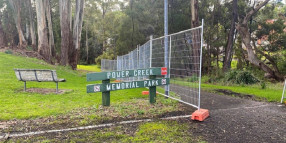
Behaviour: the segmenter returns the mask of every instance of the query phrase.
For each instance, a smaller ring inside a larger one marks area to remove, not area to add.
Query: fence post
[[[153,35],[151,35],[150,38],[150,69],[152,66],[152,40],[153,42],[152,38],[153,40]]]
[[[281,101],[282,104],[283,102],[283,101],[285,97],[284,97],[286,86],[286,79],[285,79],[283,91]]]
[[[201,89],[201,83],[202,69],[202,54],[203,50],[202,52],[203,42],[203,33],[204,27],[203,29],[204,25],[204,19],[202,19],[201,34],[201,41],[200,56],[200,64],[199,79],[199,91],[198,106],[198,110],[200,110],[200,103]]]
[[[107,92],[102,92],[102,105],[105,106],[110,106],[110,91],[105,91]],[[106,80],[102,80],[102,84],[106,84],[110,83],[110,79]]]
[[[149,102],[152,104],[156,102],[156,86],[151,86],[153,87],[149,87]],[[152,75],[148,77],[150,78],[148,79],[156,79],[156,75]]]

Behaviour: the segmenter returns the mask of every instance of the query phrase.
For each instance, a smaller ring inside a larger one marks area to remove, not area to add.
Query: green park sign
[[[169,78],[162,78],[158,79],[147,80],[139,81],[124,82],[114,83],[109,83],[101,84],[87,85],[87,93],[102,92],[111,91],[127,89],[139,88],[146,87],[158,86],[167,85],[169,84]]]
[[[161,67],[163,68],[154,68],[140,69],[132,70],[112,71],[108,72],[92,73],[87,74],[87,81],[93,81],[102,80],[102,84],[93,84],[87,85],[87,93],[103,92],[102,93],[102,102],[103,106],[109,106],[110,104],[110,91],[120,90],[127,89],[141,88],[145,87],[149,87],[149,99],[150,103],[155,103],[156,101],[155,96],[156,98],[156,86],[168,85],[170,82],[169,78],[162,78],[156,79],[157,74],[158,75],[167,75],[169,71],[166,67]],[[149,76],[148,80],[135,81],[125,82],[114,83],[110,83],[110,79],[122,78],[135,77],[139,77],[142,76]]]
[[[167,75],[167,68],[163,67],[161,68],[155,68],[141,69],[131,70],[113,71],[108,72],[92,73],[88,73],[87,76],[87,81],[95,81],[102,80],[113,79],[120,78],[137,77],[143,76],[160,75]]]

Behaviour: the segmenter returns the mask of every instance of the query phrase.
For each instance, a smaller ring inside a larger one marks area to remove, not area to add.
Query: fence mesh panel
[[[101,71],[110,71],[117,70],[117,60],[113,60],[103,59],[101,61]]]
[[[197,108],[200,108],[200,91],[201,69],[201,60],[202,38],[203,26],[184,31],[173,34],[167,36],[168,40],[169,55],[168,58],[170,72],[168,76],[170,77],[170,83],[169,87],[170,93],[169,97]],[[118,55],[117,60],[102,60],[102,68],[104,71],[111,70],[120,70],[143,69],[153,67],[165,67],[164,48],[164,43],[165,37],[159,37],[161,38],[152,39],[143,45],[139,46],[134,50],[125,55],[119,56]],[[147,75],[146,77],[136,77],[120,79],[118,80],[137,80],[148,79]]]

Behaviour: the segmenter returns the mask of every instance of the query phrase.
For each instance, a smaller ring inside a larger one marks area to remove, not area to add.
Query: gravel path
[[[286,106],[276,103],[272,103],[260,102],[234,97],[203,92],[202,95],[202,108],[209,109],[210,111],[210,117],[201,123],[193,122],[195,124],[193,132],[195,134],[204,136],[209,142],[260,142],[276,142],[274,143],[282,142],[286,143]]]

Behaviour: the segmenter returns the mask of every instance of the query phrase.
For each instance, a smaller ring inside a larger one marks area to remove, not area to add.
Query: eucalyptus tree
[[[22,47],[26,45],[27,45],[27,43],[22,30],[21,25],[21,7],[20,2],[22,1],[18,0],[9,0],[10,7],[12,8],[13,12],[13,16],[16,26],[18,34],[19,42],[19,46]]]
[[[46,15],[45,6],[46,8],[45,1],[43,0],[36,0],[36,6],[37,22],[38,40],[38,53],[44,57],[46,61],[51,62],[51,51],[49,47],[48,36],[48,34],[46,22]]]
[[[242,41],[244,44],[246,48],[247,54],[247,60],[253,65],[259,68],[267,73],[273,78],[280,81],[280,80],[284,80],[284,77],[277,71],[276,71],[270,67],[262,61],[258,59],[257,54],[258,53],[255,53],[251,44],[251,36],[249,22],[256,13],[270,1],[271,0],[265,0],[249,11],[243,17],[239,16],[240,19],[237,25],[236,24],[236,29],[238,30],[241,37],[242,37]]]

